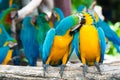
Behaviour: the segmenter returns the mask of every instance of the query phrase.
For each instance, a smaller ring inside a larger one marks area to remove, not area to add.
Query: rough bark
[[[0,79],[4,80],[8,79],[11,80],[120,80],[120,60],[112,61],[110,63],[106,62],[109,60],[105,60],[105,62],[102,66],[101,64],[102,75],[98,74],[98,73],[95,67],[93,66],[88,67],[88,73],[87,73],[85,78],[82,73],[83,70],[81,66],[80,61],[76,60],[75,59],[75,63],[68,62],[65,69],[64,74],[62,79],[60,77],[59,73],[60,67],[48,67],[48,73],[46,73],[46,78],[43,77],[43,72],[42,63],[40,62],[38,62],[38,66],[37,67],[21,66],[4,65],[0,65]]]

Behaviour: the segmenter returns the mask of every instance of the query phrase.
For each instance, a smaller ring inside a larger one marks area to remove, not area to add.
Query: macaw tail
[[[52,28],[47,32],[46,36],[43,46],[43,50],[42,57],[43,63],[44,65],[46,61],[50,52],[51,47],[53,43],[55,34],[55,30],[56,29]]]
[[[114,43],[112,44],[115,44],[120,45],[120,39],[116,33],[112,30],[108,24],[100,19],[100,20],[97,25],[101,27],[102,28],[104,32],[106,37],[111,41]]]

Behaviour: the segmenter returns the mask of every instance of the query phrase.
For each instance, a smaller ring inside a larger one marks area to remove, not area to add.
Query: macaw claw
[[[59,73],[62,79],[64,68],[65,70],[65,65],[61,65],[61,68]]]
[[[44,70],[43,68],[44,72],[43,76],[45,77],[46,75],[47,72],[48,74],[47,68],[49,65],[48,64],[44,64],[43,66]]]
[[[84,78],[87,72],[88,66],[85,64],[83,67],[83,72]]]
[[[98,72],[99,72],[100,75],[103,75],[101,73],[100,64],[96,62],[95,63],[95,67],[96,67]]]

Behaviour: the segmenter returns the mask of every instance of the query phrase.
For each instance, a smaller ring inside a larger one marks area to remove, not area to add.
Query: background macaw
[[[0,19],[0,24],[3,24],[8,33],[11,34],[12,31],[11,30],[12,23],[11,14],[12,11],[16,10],[16,8],[13,8],[11,7],[3,11]]]
[[[44,77],[45,75],[46,69],[48,65],[55,66],[61,66],[60,75],[62,77],[65,66],[70,57],[71,54],[73,50],[73,47],[71,45],[73,38],[74,31],[76,30],[76,26],[80,25],[80,23],[81,17],[79,15],[75,14],[72,15],[65,18],[60,22],[56,28],[51,28],[48,32],[45,39],[43,46],[43,51],[42,58],[44,70]]]
[[[53,11],[53,16],[56,18],[53,20],[54,28],[58,27],[57,26],[64,17],[64,15],[63,11],[59,8],[54,8]]]
[[[47,14],[43,13],[40,13],[38,17],[37,18],[37,24],[38,30],[37,35],[37,39],[39,46],[40,57],[42,54],[43,45],[46,35],[46,34],[50,28],[48,21],[49,18],[48,18]]]
[[[103,63],[105,50],[106,49],[106,45],[105,36],[103,31],[102,28],[98,27],[95,27],[94,23],[94,19],[92,18],[91,14],[90,14],[86,12],[82,12],[83,16],[84,16],[85,22],[84,24],[81,24],[81,28],[79,29],[78,40],[79,46],[77,43],[76,46],[78,47],[76,47],[78,51],[76,51],[76,53],[79,58],[84,66],[83,67],[83,73],[85,77],[85,73],[86,75],[88,65],[95,65],[98,71],[101,73],[101,72],[100,68],[99,63]]]
[[[52,14],[50,19],[49,22],[50,27],[52,27],[56,28],[56,27],[59,23],[64,17],[64,15],[63,11],[59,8],[55,8],[57,7],[53,8]]]
[[[0,57],[2,58],[0,59],[1,62],[0,63],[2,63],[2,64],[7,64],[8,62],[11,58],[12,57],[13,49],[11,47],[13,47],[16,46],[17,41],[13,38],[6,31],[4,27],[2,24],[0,24]],[[10,43],[11,45],[9,45]],[[11,49],[10,48],[11,48]]]
[[[28,61],[28,64],[31,66],[36,66],[36,63],[39,56],[39,46],[37,40],[37,30],[34,24],[33,23],[32,18],[30,17],[25,17],[22,24],[23,24],[23,26],[21,30],[20,37],[24,50],[24,53]]]
[[[1,24],[4,26],[5,30],[4,31],[6,30],[7,31],[5,35],[6,35],[6,34],[10,36],[11,36],[11,35],[12,31],[11,26],[12,28],[12,20],[13,20],[11,16],[11,12],[17,9],[19,7],[15,4],[12,4],[14,5],[10,5],[12,6],[6,9],[2,11],[4,12],[1,12],[0,23]],[[14,46],[13,55],[12,53],[12,58],[17,57],[15,56],[19,56],[18,48],[15,48]],[[13,60],[14,65],[19,65],[19,61],[18,63],[19,60],[17,58]],[[5,41],[3,37],[2,39],[4,41]],[[16,42],[14,43],[18,43],[17,42],[15,39]],[[11,37],[8,39],[13,38]],[[16,62],[17,60],[17,64]],[[8,33],[9,34],[7,34],[7,33]],[[3,45],[3,42],[2,43]],[[16,45],[16,47],[17,47],[17,46]]]

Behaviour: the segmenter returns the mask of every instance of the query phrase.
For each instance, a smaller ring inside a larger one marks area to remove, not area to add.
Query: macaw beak
[[[57,16],[55,11],[53,11],[52,14],[56,20]]]
[[[85,24],[85,18],[83,18],[85,17],[81,18],[80,23],[75,26],[71,28],[71,32],[73,32],[78,29],[82,27],[83,24]]]
[[[73,32],[81,27],[81,24],[79,24],[77,25],[73,27],[72,27],[70,31]]]
[[[33,16],[35,17],[32,17],[32,22],[35,26],[37,23],[36,24],[37,20],[37,16]]]
[[[49,21],[51,19],[46,15],[45,17],[46,21]]]
[[[12,11],[11,14],[11,19],[13,20],[18,18],[18,11],[16,10],[14,11]]]

